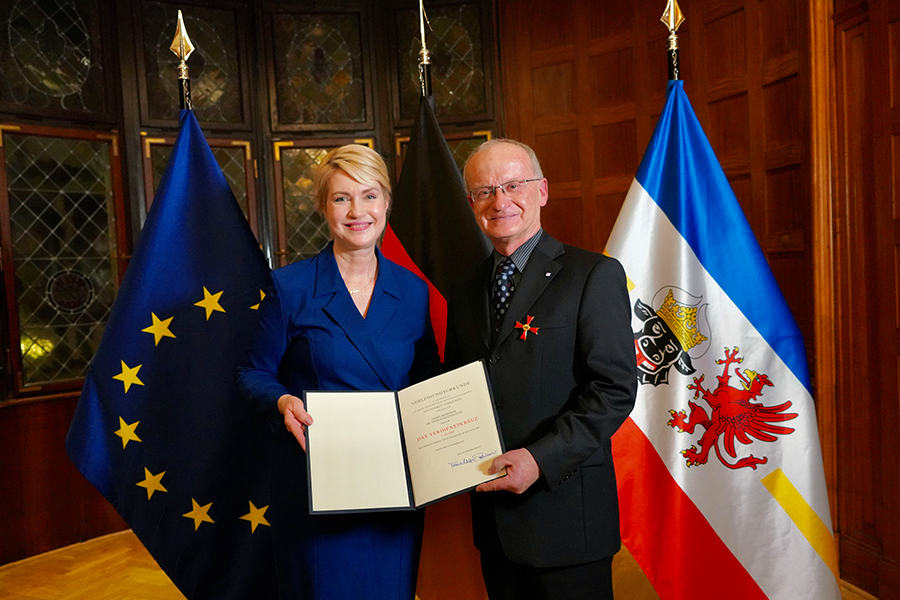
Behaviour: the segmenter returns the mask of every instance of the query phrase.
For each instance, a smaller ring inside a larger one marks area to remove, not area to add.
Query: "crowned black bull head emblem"
[[[644,384],[649,383],[655,386],[668,383],[669,370],[674,366],[682,375],[692,375],[695,371],[687,351],[707,338],[696,330],[696,308],[687,307],[676,302],[670,289],[659,311],[654,311],[650,306],[638,299],[634,305],[634,313],[643,323],[642,329],[634,334],[639,383]]]

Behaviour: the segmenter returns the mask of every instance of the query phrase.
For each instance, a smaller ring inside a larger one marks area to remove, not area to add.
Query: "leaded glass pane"
[[[12,241],[24,381],[26,386],[84,378],[88,365],[98,346],[114,298],[117,285],[115,215],[108,144],[102,142],[5,133],[5,142]]]
[[[238,46],[234,11],[222,10],[193,6],[183,13],[185,27],[195,49],[187,61],[191,82],[192,107],[199,121],[221,123],[243,123],[242,97],[237,50]],[[178,120],[180,103],[180,86],[178,75],[179,60],[169,48],[175,32],[178,6],[146,1],[142,6],[148,117],[153,120]]]
[[[489,134],[482,134],[475,136],[456,139],[446,139],[447,143],[455,162],[462,172],[466,161],[471,153],[481,144],[489,139]],[[401,160],[405,160],[409,144],[408,140],[401,143],[400,149],[402,153]]]
[[[426,32],[426,40],[432,62],[431,73],[432,91],[436,101],[435,112],[437,116],[462,116],[482,114],[486,111],[486,100],[481,33],[480,11],[478,3],[432,7],[426,9],[432,29]],[[418,66],[421,43],[418,10],[405,10],[397,12],[398,24],[398,40],[409,40],[399,46],[399,57],[401,118],[414,120],[421,95]]]
[[[283,201],[284,205],[287,260],[290,263],[313,256],[319,252],[331,238],[326,221],[314,210],[314,199],[312,193],[313,177],[317,166],[331,148],[282,148],[281,152]]]
[[[102,71],[101,39],[98,6],[96,0],[10,0],[0,3],[0,103],[39,109],[43,108],[92,113],[99,113],[105,110],[104,78]]]
[[[223,147],[213,146],[211,149],[216,160],[222,170],[229,185],[245,216],[249,221],[249,208],[246,173],[245,150],[239,147]],[[150,149],[154,194],[158,187],[172,152],[173,146],[166,144],[151,144]]]
[[[454,140],[448,140],[448,144],[455,161],[461,170],[472,151],[485,141],[485,138],[479,137],[473,137]]]
[[[272,15],[277,116],[274,125],[362,123],[367,120],[359,19],[356,14],[279,14]]]

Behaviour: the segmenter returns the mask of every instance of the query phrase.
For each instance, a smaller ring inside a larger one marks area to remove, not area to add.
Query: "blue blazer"
[[[303,390],[398,390],[439,372],[439,357],[430,321],[427,284],[408,270],[388,260],[376,248],[378,275],[367,316],[362,318],[341,277],[330,243],[318,256],[273,271],[274,291],[261,303],[258,331],[238,372],[238,384],[243,393],[263,411],[275,411],[277,422],[281,423],[276,404],[279,397],[287,393],[302,397]]]
[[[427,285],[414,274],[386,259],[377,249],[378,275],[366,319],[361,316],[341,277],[330,243],[319,255],[273,272],[274,290],[261,302],[258,330],[237,373],[238,388],[267,416],[275,434],[270,512],[279,591],[281,598],[314,597],[341,600],[381,600],[414,599],[423,511],[334,515],[309,515],[305,456],[295,438],[285,429],[276,400],[286,392],[301,397],[304,390],[398,390],[440,372],[440,361],[430,321]]]

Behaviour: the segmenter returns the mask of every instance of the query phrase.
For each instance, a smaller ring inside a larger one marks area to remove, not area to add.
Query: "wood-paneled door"
[[[835,1],[834,40],[836,59],[837,157],[834,213],[836,221],[837,375],[837,486],[842,578],[884,600],[900,599],[900,494],[897,481],[900,470],[900,421],[898,339],[900,316],[900,280],[897,261],[900,242],[900,15],[900,2],[893,0],[855,2]]]

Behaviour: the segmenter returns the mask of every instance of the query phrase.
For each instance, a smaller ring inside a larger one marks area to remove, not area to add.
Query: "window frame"
[[[0,125],[0,216],[0,261],[5,289],[6,331],[5,343],[7,348],[9,379],[9,398],[51,394],[79,390],[83,384],[83,378],[29,385],[24,382],[23,360],[21,346],[21,333],[16,288],[14,252],[12,240],[11,216],[6,163],[6,149],[3,136],[8,133],[54,138],[82,140],[107,144],[109,153],[111,185],[113,196],[113,213],[116,253],[110,257],[116,264],[115,290],[120,285],[130,256],[126,227],[127,219],[125,207],[123,176],[120,152],[120,136],[116,130],[104,131],[4,123]]]

